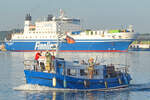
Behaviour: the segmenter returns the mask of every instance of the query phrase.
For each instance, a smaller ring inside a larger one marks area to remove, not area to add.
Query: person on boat
[[[39,60],[39,66],[42,72],[45,70],[45,62],[44,62],[46,58],[46,57],[42,55],[40,56],[38,62]]]
[[[42,53],[42,51],[39,52],[39,50],[35,55],[35,56],[34,60],[38,63],[39,63],[38,60]]]
[[[38,60],[40,57],[42,53],[42,51],[39,52],[39,51],[35,54],[35,58],[34,58],[36,65],[36,70],[38,65],[39,65],[39,61]]]
[[[46,71],[50,72],[52,63],[52,57],[51,53],[47,50],[45,54],[46,60],[46,66],[45,67]]]
[[[88,64],[83,60],[81,60],[81,64],[86,65]]]
[[[91,58],[88,60],[89,64],[88,70],[89,74],[89,78],[92,79],[93,78],[94,70],[94,60],[95,59]]]
[[[51,57],[51,71],[52,73],[55,72],[54,63],[55,58],[54,53]]]

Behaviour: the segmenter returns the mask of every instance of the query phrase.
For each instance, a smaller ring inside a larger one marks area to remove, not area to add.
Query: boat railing
[[[118,66],[120,67],[116,67],[113,65],[109,66],[107,66],[106,69],[105,69],[107,74],[106,74],[105,78],[115,77],[119,77],[123,74],[128,74],[128,66],[122,66],[124,67],[120,66],[122,67]]]
[[[119,72],[128,73],[128,66],[124,66],[126,67],[115,68],[115,71]]]
[[[35,68],[33,67],[37,65],[37,63],[33,60],[24,60],[23,62],[25,66],[24,69],[26,69],[31,70]]]
[[[129,65],[123,64],[109,64],[111,65],[107,65],[107,69],[110,70],[118,71],[119,73],[119,71],[122,72],[127,73],[128,71]],[[109,67],[109,68],[108,69],[108,67]]]

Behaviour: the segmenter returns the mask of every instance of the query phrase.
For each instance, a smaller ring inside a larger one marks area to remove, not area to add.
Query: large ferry
[[[127,51],[128,47],[132,42],[135,38],[136,34],[130,25],[128,29],[110,30],[86,30],[82,29],[80,22],[80,19],[70,18],[66,17],[62,11],[59,17],[57,18],[52,15],[48,15],[47,20],[41,21],[36,21],[35,24],[32,24],[31,17],[30,13],[26,15],[24,25],[24,32],[20,33],[12,34],[11,39],[6,41],[5,44],[5,48],[10,51],[20,51],[26,52],[24,51],[31,52],[29,51],[48,50],[55,50],[56,46],[58,32],[62,32],[62,35],[66,34],[67,36],[71,37],[76,41],[72,44],[65,42],[65,38],[63,39],[64,41],[61,42],[61,47],[59,47],[60,52],[122,52]]]

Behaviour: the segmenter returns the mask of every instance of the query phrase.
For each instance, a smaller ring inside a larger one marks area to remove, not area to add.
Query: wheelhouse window
[[[80,69],[80,76],[87,76],[88,74],[88,70],[82,69]]]
[[[77,73],[75,69],[67,69],[67,75],[74,76],[76,76]]]
[[[99,75],[99,69],[95,69],[94,71],[94,75]]]
[[[79,62],[80,61],[76,60],[72,62],[75,64],[79,64]]]

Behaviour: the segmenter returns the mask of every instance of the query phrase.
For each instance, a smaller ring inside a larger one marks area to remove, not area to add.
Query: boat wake
[[[75,89],[64,89],[52,88],[44,86],[36,85],[28,84],[24,84],[19,86],[18,86],[14,88],[13,89],[17,91],[65,91],[63,90],[68,91],[78,91]]]
[[[60,91],[64,92],[65,90],[65,92],[70,91],[74,92],[81,91],[115,91],[122,90],[126,90],[126,88],[118,88],[104,89],[70,89],[56,88],[52,88],[44,86],[29,84],[24,84],[19,86],[18,86],[14,88],[13,89],[17,91]]]
[[[51,89],[48,87],[37,85],[28,84],[24,84],[19,86],[18,86],[12,89],[16,90],[27,91],[47,91]]]
[[[24,84],[13,88],[14,90],[19,91],[64,91],[62,92],[67,91],[74,91],[74,92],[78,91],[82,91],[83,90],[71,89],[64,89],[52,88],[44,86],[36,85],[28,84]],[[124,88],[111,89],[99,90],[94,90],[97,91],[150,91],[150,83],[146,83],[148,84],[132,84],[128,87]],[[89,90],[85,90],[87,91],[91,91],[90,88]]]

